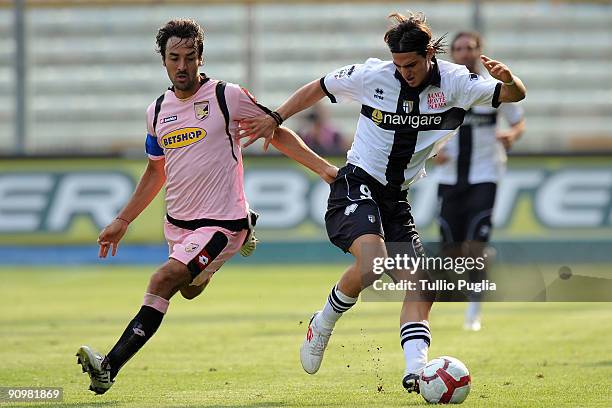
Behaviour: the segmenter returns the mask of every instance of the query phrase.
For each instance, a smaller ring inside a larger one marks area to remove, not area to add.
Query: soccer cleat
[[[87,372],[91,381],[89,389],[98,395],[104,394],[112,386],[114,382],[111,378],[111,374],[110,369],[104,361],[105,357],[87,346],[81,346],[76,354],[77,358],[77,364],[81,364],[83,372]]]
[[[320,311],[314,313],[310,321],[305,339],[300,350],[300,358],[303,369],[310,374],[315,374],[319,369],[321,365],[325,349],[327,346],[333,329],[326,329],[318,325],[316,318]]]
[[[250,256],[254,252],[259,241],[255,236],[255,227],[259,214],[249,209],[249,214],[247,217],[249,225],[248,233],[242,246],[240,249],[240,254],[244,257]]]
[[[419,376],[418,374],[410,373],[405,373],[402,382],[403,387],[410,393],[414,392],[418,394],[419,392],[420,394],[419,385]]]

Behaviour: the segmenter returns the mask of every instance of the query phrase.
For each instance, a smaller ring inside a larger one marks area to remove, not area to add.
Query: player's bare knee
[[[173,293],[184,285],[189,283],[190,279],[190,275],[186,266],[177,261],[171,260],[159,268],[151,278],[150,287],[154,292],[169,292]]]

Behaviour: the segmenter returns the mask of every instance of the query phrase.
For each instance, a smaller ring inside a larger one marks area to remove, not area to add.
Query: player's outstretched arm
[[[165,159],[155,160],[149,159],[147,167],[130,199],[126,205],[119,213],[115,219],[101,231],[97,241],[100,247],[99,252],[99,257],[104,258],[107,256],[109,249],[112,249],[112,256],[115,256],[119,242],[126,232],[129,224],[146,208],[159,192],[166,180],[164,167]]]
[[[526,94],[526,88],[518,76],[513,75],[509,68],[504,64],[498,61],[491,59],[485,55],[481,55],[481,59],[484,66],[492,77],[502,82],[501,91],[499,97],[499,102],[504,103],[513,102],[517,102],[525,98]]]
[[[319,175],[322,179],[328,183],[332,183],[336,177],[338,171],[337,167],[333,165],[310,149],[296,133],[287,128],[283,127],[279,127],[276,131],[271,143],[281,152],[288,157],[300,163],[314,172]]]
[[[521,137],[524,132],[525,128],[525,120],[521,119],[520,121],[511,125],[509,129],[500,130],[496,132],[496,137],[503,145],[506,150],[510,150],[513,144]]]
[[[320,80],[314,80],[299,89],[278,108],[277,112],[283,120],[286,120],[295,114],[304,110],[312,106],[326,95],[320,85]],[[239,130],[238,134],[240,139],[248,137],[248,139],[242,146],[247,147],[260,138],[265,138],[264,150],[266,150],[274,135],[274,129],[278,127],[277,121],[270,115],[265,114],[254,118],[245,119],[240,122]]]

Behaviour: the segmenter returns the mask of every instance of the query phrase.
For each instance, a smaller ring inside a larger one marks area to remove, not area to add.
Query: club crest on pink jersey
[[[202,120],[206,119],[209,115],[209,101],[200,101],[194,103],[194,107],[195,115],[197,119]]]

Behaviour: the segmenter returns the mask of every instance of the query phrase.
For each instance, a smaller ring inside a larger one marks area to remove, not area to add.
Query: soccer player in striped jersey
[[[501,62],[480,56],[492,78],[486,79],[471,73],[463,66],[437,59],[436,55],[442,48],[441,40],[435,40],[423,14],[411,14],[406,17],[396,13],[390,16],[395,22],[383,37],[392,55],[388,62],[372,58],[360,64],[352,64],[338,69],[300,88],[274,112],[276,118],[266,115],[241,121],[242,136],[248,138],[245,147],[261,137],[273,141],[274,130],[282,121],[311,106],[327,95],[332,103],[354,101],[362,105],[353,144],[347,154],[347,164],[339,172],[331,187],[325,219],[328,235],[332,243],[355,257],[354,262],[333,287],[321,311],[316,312],[311,319],[300,353],[301,362],[306,373],[315,374],[320,367],[324,353],[336,321],[356,303],[360,292],[380,277],[373,272],[374,260],[388,255],[386,243],[404,243],[410,256],[423,256],[424,252],[407,200],[408,186],[424,175],[424,162],[436,153],[442,143],[454,134],[469,109],[476,105],[498,106],[501,102],[512,102],[524,99],[526,90],[521,81]],[[427,352],[431,341],[429,314],[432,304],[431,298],[407,294],[400,315],[400,337],[406,364],[402,382],[409,392],[418,391],[418,375],[427,362]]]
[[[492,228],[491,220],[496,194],[497,182],[504,172],[507,158],[506,153],[521,136],[525,127],[523,110],[519,103],[502,103],[499,108],[483,106],[475,106],[468,110],[456,137],[452,137],[433,160],[438,165],[437,178],[439,182],[438,193],[440,204],[439,224],[443,253],[453,256],[467,256],[478,257],[483,256],[486,244],[489,240]],[[471,73],[485,77],[489,74],[482,67],[479,61],[482,50],[482,39],[478,32],[460,32],[454,38],[450,47],[452,60],[458,64],[465,65]],[[464,326],[465,330],[478,331],[481,327],[481,293],[468,293],[469,302],[465,315]],[[486,277],[486,269],[476,269],[469,271],[470,280],[481,283]],[[509,124],[509,128],[502,130],[498,128],[500,115]]]

